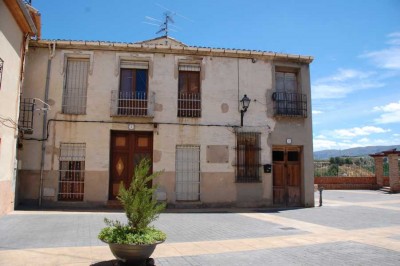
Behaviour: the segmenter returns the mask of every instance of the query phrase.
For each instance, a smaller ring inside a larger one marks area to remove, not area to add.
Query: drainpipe
[[[45,88],[45,93],[44,102],[47,103],[48,101],[49,89],[50,81],[50,77],[52,58],[54,57],[56,45],[54,41],[52,44],[49,44],[49,55],[47,67],[46,81]],[[46,141],[42,141],[41,144],[41,155],[40,174],[39,195],[39,208],[42,204],[42,199],[43,181],[44,167],[45,159],[45,155]],[[47,135],[47,112],[45,111],[43,115],[42,139],[45,139]]]

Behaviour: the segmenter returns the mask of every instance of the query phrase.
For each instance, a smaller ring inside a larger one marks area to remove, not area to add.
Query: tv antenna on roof
[[[143,22],[143,23],[159,27],[160,29],[155,33],[158,34],[164,32],[164,36],[167,37],[168,37],[169,31],[173,31],[177,32],[178,31],[170,27],[173,27],[179,30],[179,28],[173,25],[170,24],[174,23],[174,21],[173,17],[174,13],[168,11],[164,13],[164,21],[159,20],[155,18],[149,16],[145,16],[145,19],[148,20]]]
[[[169,23],[174,23],[173,16],[173,15],[170,11],[166,11],[165,13],[164,11],[164,22],[159,26],[161,27],[159,31],[156,32],[156,34],[162,33],[162,32],[166,33],[163,35],[166,37],[168,37],[168,33],[170,29],[171,30],[169,27]]]
[[[157,19],[153,17],[147,16],[145,16],[146,21],[143,21],[143,23],[159,27],[160,29],[155,33],[157,34],[164,33],[164,36],[167,37],[169,36],[169,32],[172,31],[177,32],[176,28],[181,30],[182,29],[172,24],[176,23],[174,22],[174,16],[177,16],[182,18],[191,22],[193,22],[192,20],[184,16],[165,7],[159,4],[155,4],[166,11],[163,13],[164,19],[162,20]]]

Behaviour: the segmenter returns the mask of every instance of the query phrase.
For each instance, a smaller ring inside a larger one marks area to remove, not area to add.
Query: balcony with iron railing
[[[33,119],[35,108],[35,99],[31,98],[21,98],[20,105],[20,110],[18,126],[20,130],[26,134],[32,134],[33,132]]]
[[[298,93],[278,92],[274,92],[272,95],[273,106],[274,110],[274,116],[296,117],[300,117],[307,118],[307,95]]]
[[[178,93],[178,117],[191,117],[196,118],[201,117],[201,93]]]
[[[154,117],[154,113],[155,93],[137,92],[122,92],[114,89],[111,93],[111,116],[119,116],[142,117]]]

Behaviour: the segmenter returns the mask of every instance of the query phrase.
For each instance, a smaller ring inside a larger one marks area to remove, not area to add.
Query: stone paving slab
[[[379,190],[375,191],[371,190],[324,190],[322,193],[323,199],[332,200],[338,200],[348,202],[360,202],[383,201],[387,201],[393,199],[399,199],[399,194],[391,194]],[[319,192],[315,192],[315,198],[319,200]]]
[[[218,213],[197,211],[163,213],[155,225],[168,233],[168,240],[157,248],[154,255],[158,265],[400,265],[400,198],[400,194],[383,194],[379,191],[324,191],[325,205],[321,207],[300,209],[234,210],[226,210]],[[30,211],[26,212],[17,211],[9,215],[0,218],[0,265],[94,265],[99,266],[114,265],[115,261],[108,247],[97,239],[98,232],[104,226],[103,217],[125,220],[123,213]]]
[[[325,244],[275,249],[268,249],[252,251],[193,256],[174,257],[166,258],[156,258],[156,266],[173,266],[178,265],[182,266],[191,265],[227,265],[231,266],[235,265],[239,266],[246,265],[275,265],[279,266],[286,265],[376,265],[399,265],[400,261],[400,254],[397,252],[362,244],[351,242],[337,242]]]
[[[383,227],[395,225],[398,225],[400,221],[400,215],[399,211],[393,210],[389,210],[378,208],[372,208],[360,206],[341,206],[337,207],[306,209],[299,209],[287,211],[283,211],[275,214],[277,216],[289,218],[331,227],[350,230],[351,229],[368,228],[372,226],[375,227]]]
[[[97,235],[104,225],[104,214],[92,213],[74,213],[68,214],[68,212],[61,214],[57,213],[39,214],[13,214],[0,218],[0,250],[11,249],[41,248],[58,247],[66,247],[100,245],[106,245],[97,239]],[[112,217],[120,219],[124,219],[124,215],[122,214],[108,214]]]
[[[279,225],[242,216],[235,213],[166,213],[160,215],[159,220],[155,223],[156,227],[166,232],[168,236],[167,243],[182,242],[210,241],[215,240],[241,239],[246,238],[255,238],[273,236],[290,235],[299,234],[304,232],[295,228],[286,228]]]
[[[103,221],[104,217],[126,221],[126,219],[123,213],[95,213],[85,212],[68,214],[68,212],[65,213],[55,212],[42,215],[38,214],[17,214],[7,215],[0,220],[0,250],[13,249],[41,248],[62,247],[93,246],[106,245],[97,238],[98,233],[105,225]],[[160,218],[153,224],[158,228],[164,231],[168,237],[166,243],[233,239],[252,238],[272,236],[300,234],[304,232],[295,228],[286,228],[279,225],[245,217],[234,213],[164,213],[160,215]]]

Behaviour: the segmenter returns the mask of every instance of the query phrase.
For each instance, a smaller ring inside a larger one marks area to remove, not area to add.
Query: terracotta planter
[[[161,241],[154,244],[144,245],[126,244],[106,243],[109,245],[110,249],[113,254],[118,260],[131,265],[155,265],[148,260],[158,244],[160,244],[165,241]]]

